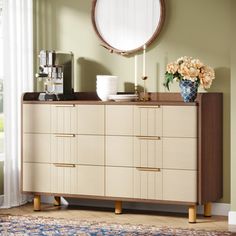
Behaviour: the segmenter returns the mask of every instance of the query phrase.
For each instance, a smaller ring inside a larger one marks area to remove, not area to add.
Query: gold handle
[[[142,140],[159,140],[162,138],[158,136],[135,136],[138,138]]]
[[[147,106],[149,105],[145,106],[140,106],[136,105],[140,108],[160,108],[161,106],[160,105],[152,106]]]
[[[53,164],[57,167],[63,167],[74,168],[77,166],[74,164],[67,164],[59,163],[55,163]]]
[[[135,168],[139,171],[150,171],[155,172],[159,172],[162,170],[160,168],[156,168],[142,167],[137,167]]]
[[[77,135],[73,134],[57,134],[54,136],[59,137],[75,137]]]
[[[61,105],[56,105],[56,107],[75,107],[75,104],[59,104]]]

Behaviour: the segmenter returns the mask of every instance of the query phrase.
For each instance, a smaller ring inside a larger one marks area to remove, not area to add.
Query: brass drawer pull
[[[59,137],[75,137],[77,135],[73,134],[57,134],[54,136]]]
[[[155,168],[141,167],[137,167],[135,168],[139,171],[150,171],[155,172],[159,172],[162,170],[159,168]]]
[[[145,109],[150,108],[160,108],[161,106],[160,105],[152,106],[147,106],[149,105],[145,106],[138,106],[137,104],[138,108],[147,108]]]
[[[162,138],[158,136],[138,136],[136,137],[142,140],[159,140]]]
[[[75,104],[59,104],[61,105],[56,105],[56,107],[75,107]]]
[[[54,163],[54,166],[59,167],[63,167],[74,168],[77,166],[74,164],[68,164],[58,163]]]

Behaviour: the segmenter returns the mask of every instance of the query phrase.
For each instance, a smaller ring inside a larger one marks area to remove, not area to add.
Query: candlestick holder
[[[143,94],[140,98],[141,101],[148,101],[149,99],[146,87],[146,81],[148,78],[148,76],[142,76],[142,80],[144,81],[144,87]]]

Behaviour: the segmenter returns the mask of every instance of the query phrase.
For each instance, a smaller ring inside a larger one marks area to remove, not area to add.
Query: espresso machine
[[[36,77],[43,82],[43,91],[40,92],[39,96],[39,100],[74,100],[73,81],[73,71],[74,57],[72,52],[66,53],[58,51],[52,50],[41,50],[39,56],[39,71],[36,75]]]

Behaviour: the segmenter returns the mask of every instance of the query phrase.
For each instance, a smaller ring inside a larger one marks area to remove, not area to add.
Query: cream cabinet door
[[[145,167],[158,168],[162,168],[162,140],[161,138],[151,137],[135,137],[134,154],[134,166],[137,167]]]
[[[193,203],[197,202],[197,171],[187,170],[177,170],[163,169],[163,200],[172,201],[195,202]]]
[[[51,105],[51,123],[52,133],[67,134],[76,134],[77,128],[77,112],[76,108],[74,104],[60,104],[56,105]]]
[[[105,171],[103,166],[91,166],[79,165],[78,168],[78,173],[77,182],[76,180],[78,187],[78,194],[88,195],[103,196],[104,196],[105,187],[104,189],[105,182],[104,177]]]
[[[163,136],[166,137],[197,137],[197,106],[163,106]]]
[[[135,168],[121,167],[106,167],[106,192],[105,196],[116,197],[122,197],[133,198],[133,189],[134,185],[133,176],[133,169]]]
[[[51,192],[51,184],[50,180],[51,166],[50,164],[34,163],[23,163],[23,191],[36,192],[40,192],[44,193]]]
[[[23,132],[28,133],[50,133],[51,130],[50,125],[51,118],[50,105],[44,104],[24,104],[23,107]]]
[[[104,105],[79,105],[77,106],[78,116],[78,128],[77,133],[80,134],[98,134],[103,135],[104,133],[105,120],[104,119]]]
[[[68,164],[52,164],[51,167],[51,192],[54,193],[59,193],[64,194],[62,193],[69,194],[77,194],[78,190],[78,185],[77,181],[78,177],[77,173],[78,173],[77,167],[76,165]]]
[[[94,135],[95,136],[89,135],[78,135],[77,138],[77,146],[78,150],[77,161],[78,164],[93,165],[103,165],[105,164],[104,147],[104,136]]]
[[[134,106],[134,115],[135,131],[135,135],[138,136],[162,136],[162,107],[160,106]]]
[[[24,133],[23,136],[23,161],[26,162],[33,162],[46,163],[50,163],[51,161],[51,151],[50,138],[50,134],[45,134],[33,133],[35,134],[28,133]]]
[[[163,168],[170,169],[180,169],[197,170],[197,139],[195,138],[163,138]]]
[[[69,163],[74,164],[78,162],[77,147],[77,139],[76,135],[72,134],[51,134],[51,157],[52,163]]]
[[[106,136],[106,165],[113,166],[122,166],[133,167],[133,153],[134,147],[133,142],[133,137],[125,136]]]
[[[161,170],[159,171],[154,171],[142,170],[142,168],[136,168],[134,171],[134,198],[149,199],[162,200],[162,174]]]
[[[106,134],[109,135],[133,135],[133,106],[127,105],[107,105],[106,108]]]

